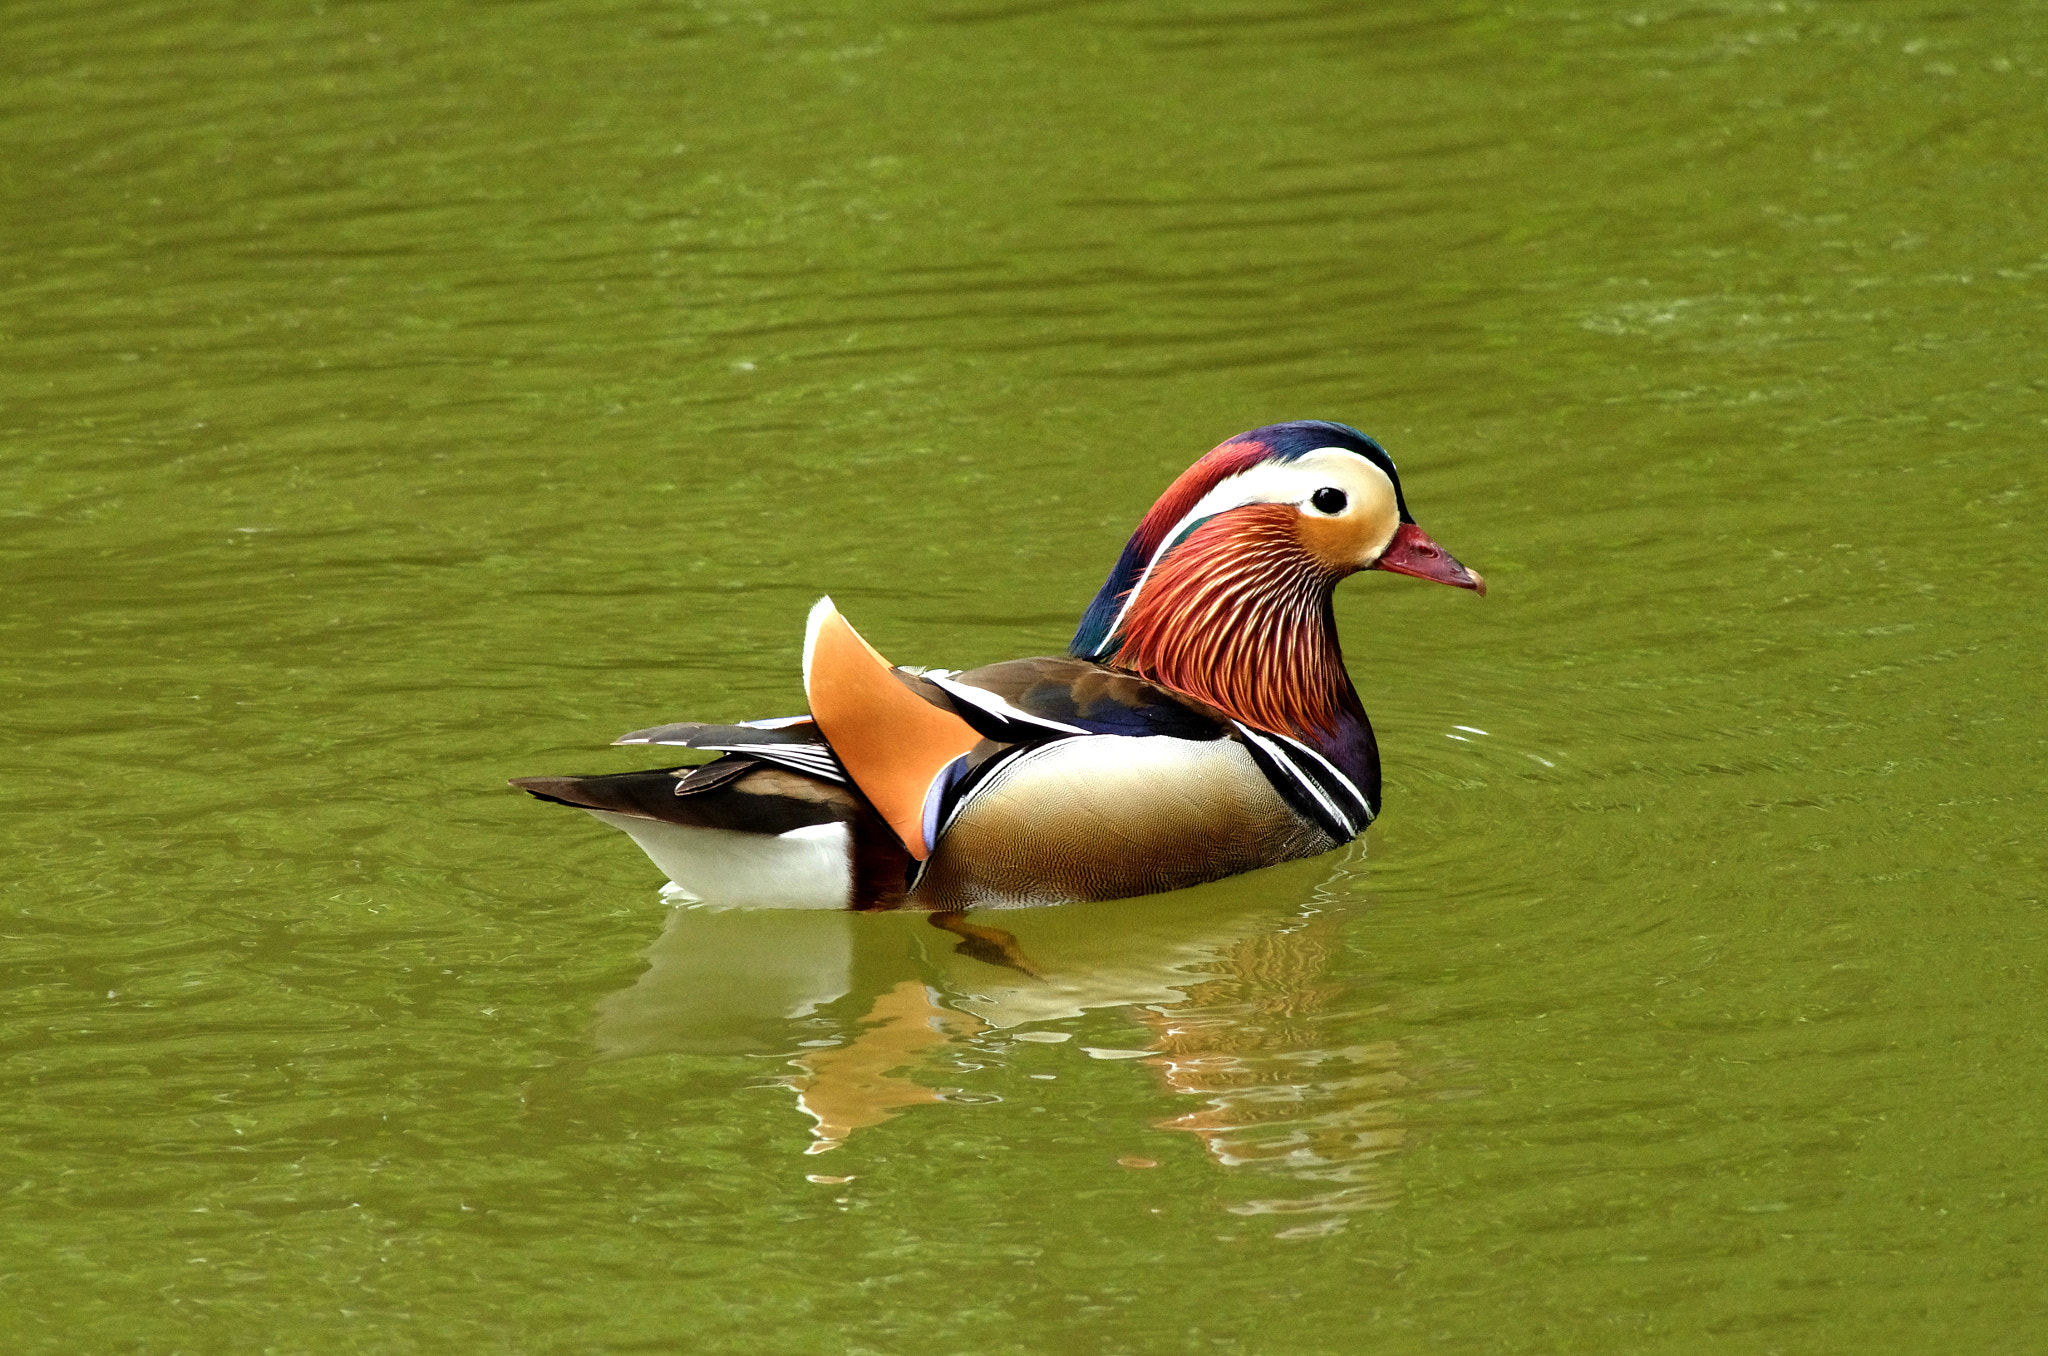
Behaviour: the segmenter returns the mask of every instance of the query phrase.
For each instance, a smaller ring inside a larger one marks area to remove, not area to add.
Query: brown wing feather
[[[774,835],[822,823],[856,821],[865,812],[856,795],[846,788],[751,760],[735,760],[740,766],[722,761],[705,769],[687,767],[593,776],[541,776],[512,779],[510,784],[540,798],[578,808],[602,810],[670,823]],[[716,768],[714,778],[701,775]]]
[[[1215,707],[1141,677],[1088,660],[1060,657],[1036,657],[996,663],[957,674],[957,682],[992,692],[1022,710],[1056,721],[1077,722],[1098,734],[1156,735],[1205,740],[1229,734],[1229,716]]]

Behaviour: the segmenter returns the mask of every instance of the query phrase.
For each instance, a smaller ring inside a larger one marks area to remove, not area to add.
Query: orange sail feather
[[[805,682],[812,715],[850,777],[917,861],[927,859],[933,847],[924,837],[924,805],[933,782],[948,765],[982,738],[963,719],[922,699],[901,681],[892,666],[845,621],[827,596],[811,609],[805,645]]]

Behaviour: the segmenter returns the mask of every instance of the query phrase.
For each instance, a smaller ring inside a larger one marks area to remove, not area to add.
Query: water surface
[[[2048,260],[2040,234],[2048,17],[2033,3],[1974,11],[1925,3],[1005,5],[356,4],[260,9],[203,3],[14,5],[0,104],[0,700],[10,741],[0,946],[0,1313],[18,1351],[1276,1352],[2028,1350],[2048,1317],[2043,1218],[2040,485]],[[1339,623],[1387,762],[1387,814],[1353,849],[1171,897],[1006,915],[1048,982],[974,962],[917,919],[676,912],[624,838],[501,787],[509,774],[630,768],[625,729],[796,711],[803,611],[824,591],[895,661],[956,667],[1060,649],[1136,519],[1179,468],[1230,433],[1295,416],[1355,422],[1391,447],[1422,524],[1494,585],[1488,600],[1371,574],[1340,591]]]

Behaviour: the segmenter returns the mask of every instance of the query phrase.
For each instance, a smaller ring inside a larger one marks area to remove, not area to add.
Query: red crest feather
[[[1232,441],[1217,446],[1181,473],[1148,511],[1135,531],[1133,540],[1148,561],[1172,529],[1212,489],[1224,479],[1247,470],[1268,456],[1270,451],[1265,443],[1253,441]]]

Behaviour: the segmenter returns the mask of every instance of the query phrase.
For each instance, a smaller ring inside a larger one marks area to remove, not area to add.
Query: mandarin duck
[[[708,763],[613,775],[520,777],[510,783],[542,799],[580,808],[631,836],[687,900],[754,907],[922,910],[972,942],[962,910],[1123,898],[1178,889],[1334,849],[1356,837],[1379,812],[1380,768],[1373,730],[1341,658],[1332,605],[1334,586],[1351,573],[1377,568],[1485,593],[1484,580],[1446,553],[1411,518],[1393,460],[1377,442],[1344,424],[1304,420],[1258,428],[1223,442],[1181,474],[1145,516],[1083,617],[1066,656],[1017,659],[964,671],[890,666],[824,598],[810,612],[802,656],[809,715],[726,724],[677,723],[625,734],[616,744],[679,746],[720,755]]]

